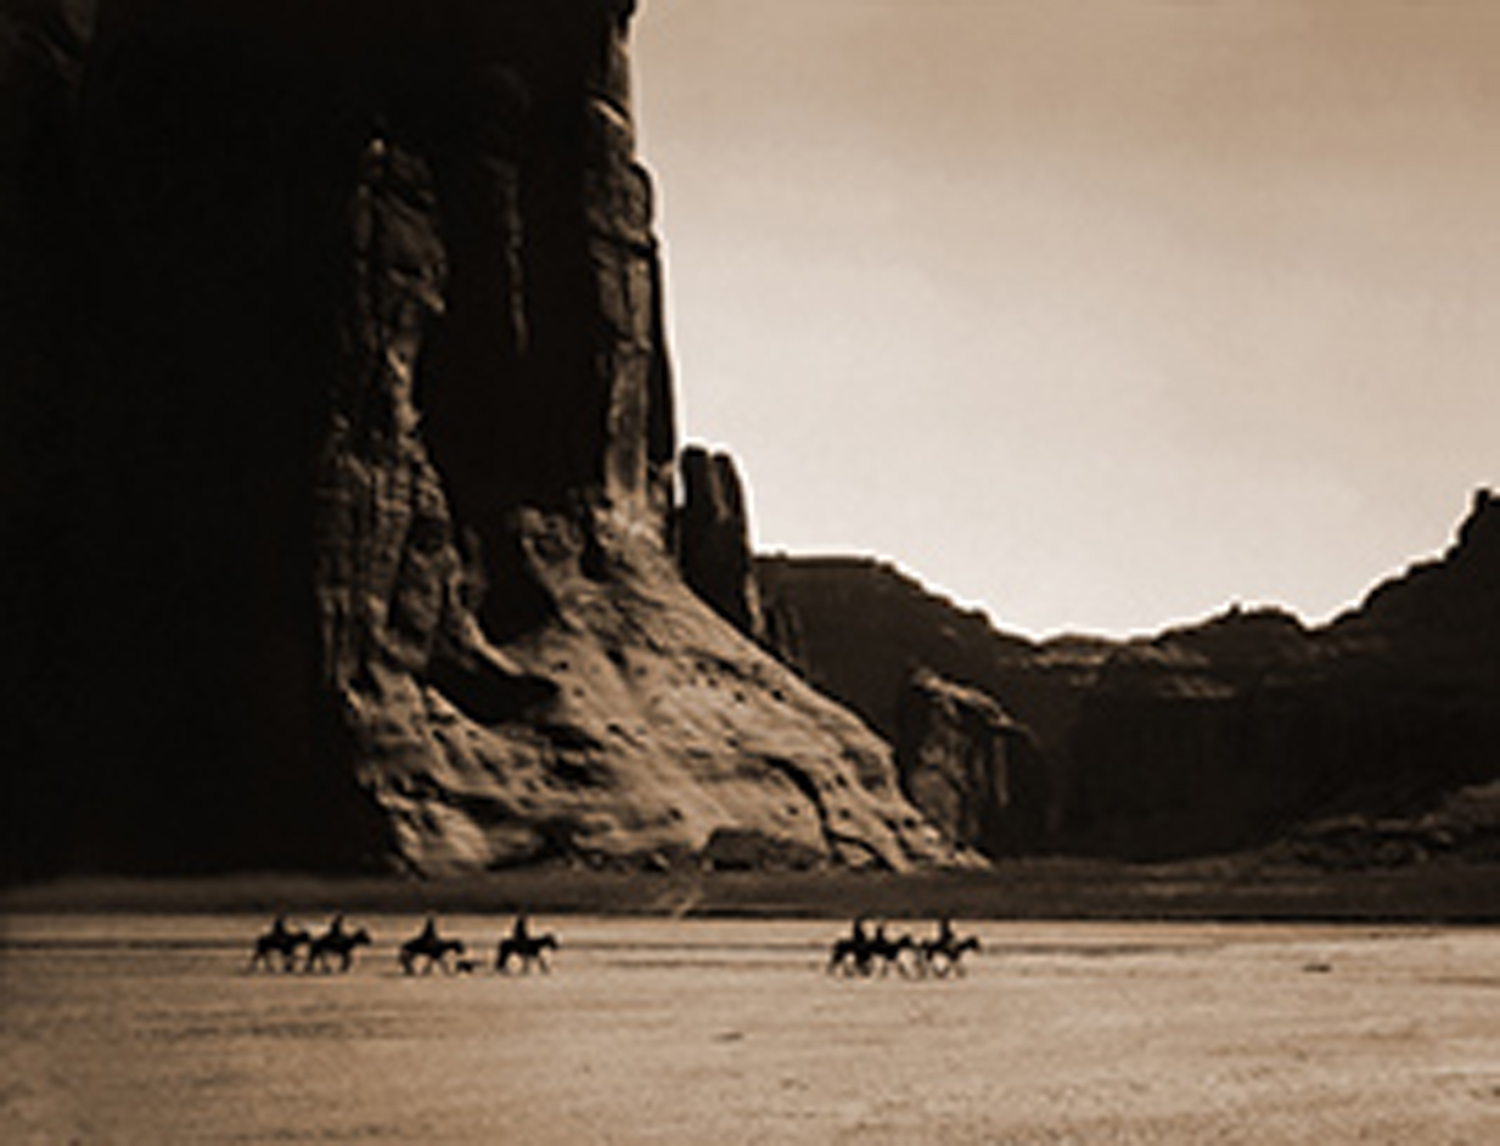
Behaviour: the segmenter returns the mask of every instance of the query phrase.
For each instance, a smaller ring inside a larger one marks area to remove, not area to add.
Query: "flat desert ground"
[[[340,1142],[611,1143],[1329,1143],[1474,1144],[1500,1142],[1500,931],[1493,928],[1293,924],[960,922],[985,944],[963,978],[841,978],[824,972],[826,945],[844,926],[833,921],[538,917],[533,927],[560,935],[550,975],[500,976],[488,967],[507,916],[450,915],[442,930],[467,941],[486,965],[473,975],[401,975],[393,950],[420,925],[416,914],[356,916],[376,937],[349,975],[247,973],[249,942],[269,921],[258,914],[8,914],[0,918],[0,1132],[6,1143]]]

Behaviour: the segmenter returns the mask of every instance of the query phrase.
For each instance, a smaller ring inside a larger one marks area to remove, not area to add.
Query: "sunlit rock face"
[[[561,857],[592,863],[669,865],[699,858],[712,840],[753,839],[782,862],[904,866],[965,860],[901,796],[887,745],[737,632],[684,585],[670,549],[675,441],[649,178],[635,159],[626,47],[632,4],[612,0],[298,4],[241,0],[186,6],[161,0],[32,1],[5,18],[6,146],[21,155],[0,236],[23,280],[7,436],[6,540],[31,555],[5,605],[16,638],[3,654],[20,751],[10,865],[18,870],[391,864],[435,874]]]

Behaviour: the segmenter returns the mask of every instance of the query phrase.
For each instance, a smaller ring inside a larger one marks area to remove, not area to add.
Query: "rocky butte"
[[[436,875],[561,857],[591,864],[922,865],[971,861],[906,801],[886,743],[704,605],[677,568],[676,445],[650,181],[635,156],[626,46],[633,5],[623,0],[360,1],[13,0],[0,18],[4,284],[3,530],[8,872],[394,866]],[[736,495],[712,459],[698,458],[692,513]],[[692,562],[748,608],[746,571],[706,551]]]

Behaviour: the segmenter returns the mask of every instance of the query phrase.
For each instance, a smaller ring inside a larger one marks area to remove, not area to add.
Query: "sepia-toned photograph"
[[[0,1140],[41,1145],[304,1142],[574,1146],[1472,1145],[1500,1140],[1500,191],[1500,3],[1451,0],[0,0],[0,1086]]]

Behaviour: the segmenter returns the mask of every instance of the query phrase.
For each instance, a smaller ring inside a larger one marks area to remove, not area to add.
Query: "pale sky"
[[[879,555],[1014,632],[1147,633],[1239,603],[1281,605],[1322,621],[1413,560],[1441,552],[1477,486],[1500,484],[1500,0],[645,0],[634,27],[635,84],[642,157],[656,176],[683,438],[729,449],[743,467],[759,550]]]

